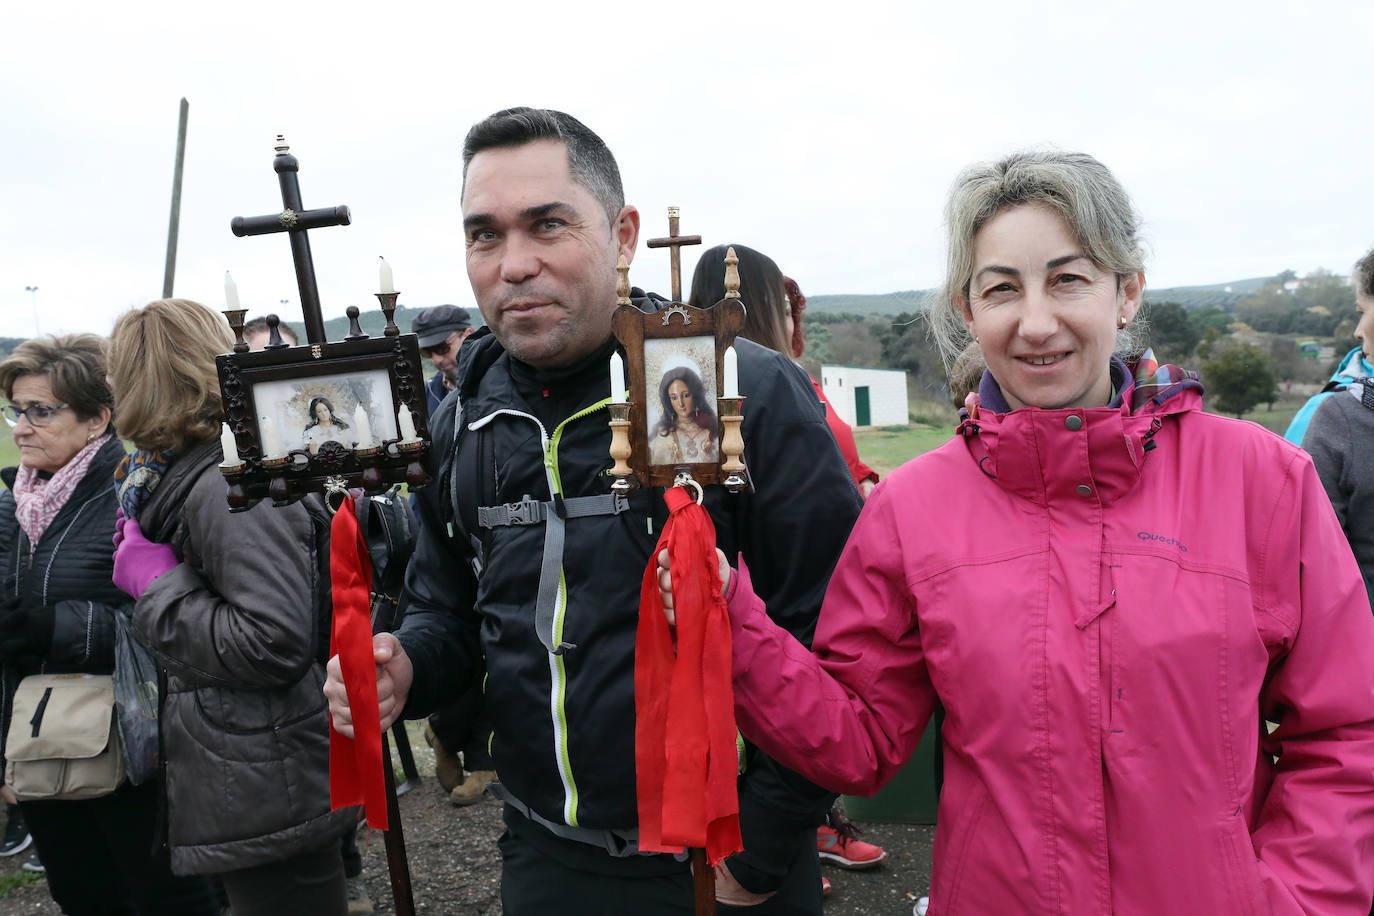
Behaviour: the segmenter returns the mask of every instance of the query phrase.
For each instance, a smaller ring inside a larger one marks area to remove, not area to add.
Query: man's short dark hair
[[[465,138],[462,158],[464,187],[469,165],[475,155],[488,149],[520,147],[532,142],[549,139],[563,143],[567,151],[570,171],[575,181],[585,187],[602,206],[612,226],[624,204],[624,192],[617,163],[603,140],[576,118],[558,110],[515,107],[496,112],[473,126]]]
[[[1374,297],[1374,247],[1354,265],[1354,275],[1352,279],[1358,293],[1367,297]]]

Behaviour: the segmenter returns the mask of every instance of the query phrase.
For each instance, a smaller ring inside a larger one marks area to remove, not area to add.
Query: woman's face
[[[1358,320],[1354,335],[1360,342],[1364,358],[1368,360],[1371,356],[1371,349],[1374,349],[1374,297],[1368,296],[1363,293],[1357,293],[1356,297]]]
[[[670,383],[668,390],[669,401],[679,420],[690,419],[694,414],[694,402],[688,386],[682,379],[677,379]]]
[[[1045,408],[1104,406],[1111,399],[1110,364],[1117,329],[1139,309],[1144,283],[1143,273],[1119,278],[1088,260],[1063,217],[1049,207],[1029,203],[1003,211],[986,222],[974,238],[972,278],[963,310],[966,327],[978,342],[987,365],[1012,408],[1029,405]]]
[[[332,424],[332,416],[328,407],[323,401],[316,403],[314,410],[316,420],[322,424]]]
[[[81,421],[70,407],[64,407],[52,413],[42,425],[35,426],[26,415],[20,418],[13,431],[14,439],[19,448],[22,465],[55,474],[63,467],[97,435],[105,428],[107,417]],[[10,402],[21,409],[37,405],[53,406],[62,402],[54,397],[47,374],[25,374],[13,381]]]

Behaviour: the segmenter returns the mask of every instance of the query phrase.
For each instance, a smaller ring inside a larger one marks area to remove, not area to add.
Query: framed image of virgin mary
[[[742,327],[744,308],[738,299],[726,299],[705,310],[674,302],[656,313],[644,313],[632,305],[623,305],[614,315],[615,334],[625,348],[630,382],[630,465],[643,486],[671,486],[678,472],[685,469],[701,485],[720,482],[722,454],[720,446],[723,430],[718,413],[718,399],[723,391],[724,354]]]

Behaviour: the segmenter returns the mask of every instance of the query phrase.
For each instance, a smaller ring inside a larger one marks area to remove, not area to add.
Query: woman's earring
[[[1126,316],[1122,315],[1123,316],[1119,316],[1118,323],[1119,327],[1122,328],[1126,327],[1129,322]]]

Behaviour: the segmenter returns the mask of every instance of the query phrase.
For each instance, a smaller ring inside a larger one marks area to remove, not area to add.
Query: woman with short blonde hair
[[[226,320],[206,307],[185,299],[163,299],[121,315],[112,333],[111,381],[119,391],[122,435],[146,448],[178,450],[219,436],[222,413],[215,356],[230,351],[234,342]]]
[[[173,869],[182,874],[220,874],[235,912],[257,914],[342,914],[346,907],[343,865],[338,840],[356,813],[351,809],[331,812],[328,790],[328,724],[322,695],[324,650],[318,636],[329,607],[327,530],[318,496],[279,508],[264,500],[246,512],[229,513],[219,438],[221,411],[215,357],[232,346],[224,319],[190,300],[166,299],[121,315],[112,333],[111,375],[126,434],[139,449],[115,473],[123,516],[116,539],[114,582],[135,599],[134,628],[168,673],[159,722],[168,770],[178,775],[167,786],[168,838]]]

